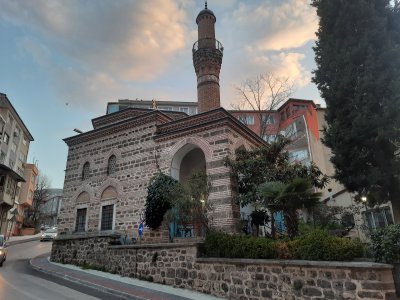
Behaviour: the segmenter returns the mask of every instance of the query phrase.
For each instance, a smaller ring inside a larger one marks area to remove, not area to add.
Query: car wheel
[[[2,267],[4,262],[4,261],[3,259],[0,263],[0,267]]]

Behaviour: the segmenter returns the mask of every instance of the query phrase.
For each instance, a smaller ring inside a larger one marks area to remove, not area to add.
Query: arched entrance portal
[[[201,171],[206,172],[206,162],[205,155],[201,148],[193,144],[186,144],[175,153],[171,163],[171,176],[185,186],[192,173]],[[188,219],[184,221],[180,218],[176,219],[176,222],[170,223],[169,230],[170,238],[171,240],[176,237],[193,237],[201,234],[204,227],[198,218],[199,214],[198,212],[204,210],[204,201],[196,202],[195,198],[191,198],[194,204],[200,204],[200,206],[194,206],[190,205],[190,212],[183,215],[191,215],[191,217],[182,219]],[[178,215],[182,215],[180,212]]]
[[[206,162],[204,152],[197,146],[193,144],[186,144],[178,151],[176,153],[173,158],[171,165],[171,176],[175,179],[182,183],[186,181],[191,173],[196,170],[206,170]]]

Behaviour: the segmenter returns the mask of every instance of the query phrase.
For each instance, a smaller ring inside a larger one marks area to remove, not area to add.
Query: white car
[[[0,268],[3,264],[5,260],[6,262],[7,248],[7,242],[6,244],[4,235],[0,235]]]
[[[40,241],[48,241],[53,240],[56,236],[57,238],[57,229],[48,229],[42,233]]]

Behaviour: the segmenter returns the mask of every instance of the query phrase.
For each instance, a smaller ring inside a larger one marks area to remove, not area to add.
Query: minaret
[[[213,12],[207,8],[207,0],[205,3],[205,8],[197,15],[196,22],[198,25],[198,41],[194,43],[192,51],[193,53],[193,62],[197,78],[198,110],[199,113],[215,109],[220,107],[220,96],[219,75],[222,62],[223,52],[223,46],[219,41],[215,39],[215,26],[216,18]]]

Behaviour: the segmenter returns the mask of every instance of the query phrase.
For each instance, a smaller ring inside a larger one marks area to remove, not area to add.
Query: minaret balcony
[[[224,49],[222,45],[217,39],[213,38],[203,38],[201,39],[200,39],[193,44],[192,53],[195,54],[198,50],[205,49],[214,49],[220,51],[222,55]]]

